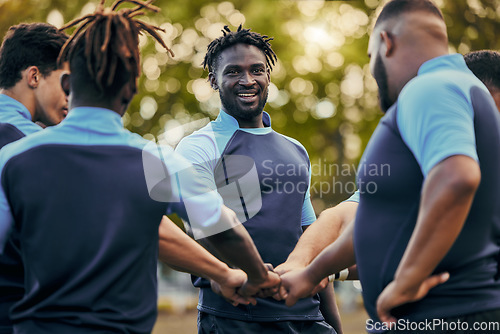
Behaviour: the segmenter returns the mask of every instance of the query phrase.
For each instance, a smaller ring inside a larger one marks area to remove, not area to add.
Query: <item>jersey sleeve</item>
[[[221,225],[220,219],[221,215],[222,200],[218,193],[206,183],[203,177],[195,166],[183,157],[175,152],[169,147],[152,144],[145,148],[143,159],[146,181],[150,195],[155,200],[168,203],[168,208],[166,214],[176,213],[189,224],[195,238],[200,239],[221,232],[229,227]]]
[[[310,197],[311,177],[311,166],[309,166],[309,182],[308,187],[306,191],[303,205],[302,210],[301,225],[304,226],[308,226],[312,224],[316,219],[316,217],[311,201]]]
[[[355,190],[357,191],[347,199],[342,202],[354,202],[359,203],[360,197],[360,195],[359,190]]]
[[[401,136],[417,160],[425,177],[434,166],[443,160],[454,155],[466,155],[478,161],[476,149],[472,107],[467,96],[459,87],[447,82],[441,84],[438,79],[432,81],[428,79],[411,81],[400,95],[398,100],[397,123]]]
[[[4,248],[14,224],[14,220],[6,194],[4,189],[5,185],[3,178],[4,173],[3,172],[7,158],[4,149],[0,153],[0,175],[2,175],[1,179],[0,194],[0,254],[3,254]]]
[[[2,254],[4,249],[5,244],[10,234],[10,232],[13,226],[13,219],[11,211],[4,191],[2,186],[0,190],[0,254]]]
[[[214,140],[207,135],[203,135],[191,136],[186,137],[180,141],[175,150],[176,153],[192,164],[194,168],[197,172],[200,178],[200,182],[203,182],[208,187],[215,190],[217,188],[215,183],[214,174],[215,164],[217,163],[218,151]]]

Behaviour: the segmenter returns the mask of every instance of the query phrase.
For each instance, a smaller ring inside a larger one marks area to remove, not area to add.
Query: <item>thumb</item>
[[[442,284],[448,280],[450,276],[448,272],[444,272],[436,275],[431,276],[426,279],[423,284],[425,287],[427,291],[428,291],[436,286],[440,284]]]
[[[264,264],[268,271],[274,271],[274,268],[272,264],[270,263],[266,263]]]

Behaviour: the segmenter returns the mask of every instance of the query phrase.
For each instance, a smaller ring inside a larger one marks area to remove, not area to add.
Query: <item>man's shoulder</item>
[[[176,151],[182,154],[188,154],[187,152],[197,151],[198,152],[204,152],[204,155],[208,155],[212,158],[214,158],[224,151],[225,147],[235,132],[234,130],[225,128],[216,122],[212,121],[202,128],[183,138],[176,147]]]
[[[38,132],[43,129],[41,127],[30,120],[24,117],[19,113],[17,111],[10,108],[0,108],[0,124],[4,124],[15,129],[20,132],[24,135],[28,135]]]
[[[0,169],[2,169],[8,161],[14,157],[19,155],[27,151],[36,146],[40,145],[39,137],[42,132],[38,132],[21,138],[6,145],[0,150]]]
[[[293,145],[297,147],[301,150],[306,154],[308,154],[306,149],[302,144],[301,142],[300,142],[296,139],[280,133],[274,131],[275,134],[281,137],[286,140]]]
[[[480,86],[485,88],[481,81],[475,77],[473,73],[467,70],[451,69],[444,69],[442,70],[423,74],[417,76],[408,82],[403,89],[400,97],[404,98],[412,95],[429,94],[440,94],[444,93],[455,94],[462,94],[462,92],[468,92],[472,86]]]
[[[207,147],[211,144],[215,142],[215,135],[213,127],[211,122],[202,128],[197,130],[185,137],[180,140],[176,147],[176,151],[180,151],[196,147],[200,149],[203,149]]]

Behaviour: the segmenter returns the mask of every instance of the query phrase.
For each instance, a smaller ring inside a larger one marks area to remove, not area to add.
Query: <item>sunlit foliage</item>
[[[355,168],[362,152],[381,114],[377,104],[377,87],[368,70],[366,51],[370,29],[383,1],[375,0],[333,1],[313,0],[240,0],[226,1],[194,0],[188,1],[158,0],[154,3],[163,11],[144,19],[165,29],[162,36],[175,53],[175,58],[170,58],[164,49],[151,39],[141,38],[142,72],[138,94],[124,118],[126,127],[150,139],[156,139],[174,145],[184,136],[201,127],[217,115],[220,104],[217,93],[211,89],[201,65],[208,43],[220,35],[224,25],[229,25],[233,30],[240,24],[257,32],[274,37],[272,44],[279,60],[273,72],[268,104],[266,110],[271,114],[275,130],[299,140],[308,149],[313,169],[313,186],[311,190],[314,205],[317,212],[346,198],[354,189]],[[462,53],[480,49],[500,49],[500,0],[436,0],[443,10],[449,30],[450,50]],[[4,33],[10,25],[25,21],[44,21],[59,26],[75,17],[94,11],[97,1],[77,0],[0,0],[0,33]]]

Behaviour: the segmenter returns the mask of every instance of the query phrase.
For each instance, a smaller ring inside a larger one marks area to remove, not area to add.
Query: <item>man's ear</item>
[[[37,88],[41,77],[41,74],[37,66],[29,66],[24,72],[25,78],[26,76],[27,83],[30,88]]]
[[[118,103],[119,101],[118,109],[116,110],[122,117],[126,111],[127,110],[130,103],[136,94],[137,92],[137,77],[135,80],[127,83],[120,89],[119,94],[119,98]]]
[[[395,49],[394,37],[390,32],[386,31],[381,31],[380,33],[381,41],[385,46],[386,50],[385,51],[385,55],[386,57],[390,57],[393,53]]]
[[[60,78],[60,82],[63,90],[67,97],[68,96],[70,95],[70,74],[68,73],[63,73]]]
[[[211,86],[214,90],[218,90],[219,88],[219,86],[218,86],[215,73],[211,72],[210,71],[208,78]]]

